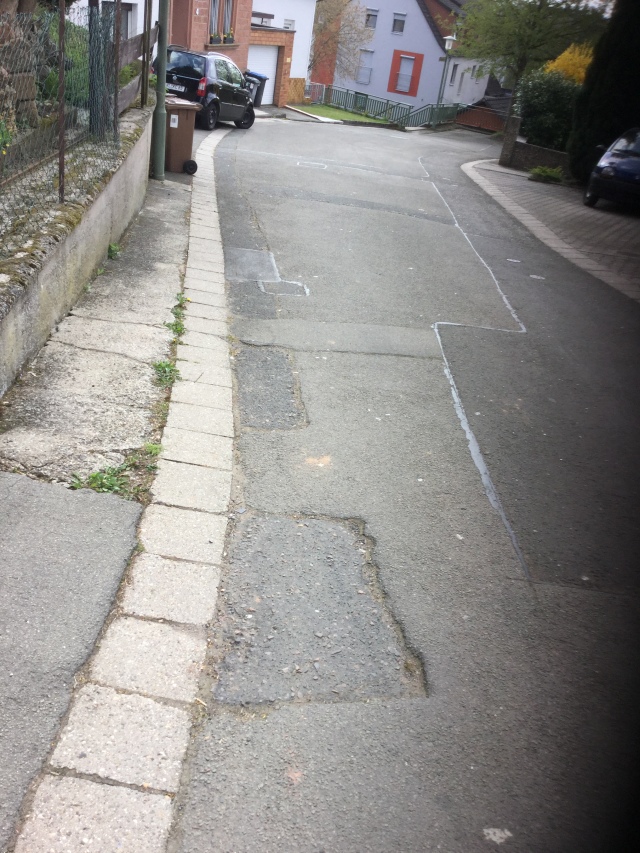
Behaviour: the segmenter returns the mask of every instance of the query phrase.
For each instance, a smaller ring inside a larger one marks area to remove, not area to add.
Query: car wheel
[[[213,103],[201,112],[201,125],[207,130],[211,131],[215,129],[219,115],[219,106],[215,103]]]
[[[594,193],[589,184],[584,192],[583,201],[586,206],[593,207],[595,206],[599,199],[599,196]]]
[[[240,129],[247,129],[251,128],[255,120],[255,114],[253,108],[249,105],[242,119],[233,123]]]

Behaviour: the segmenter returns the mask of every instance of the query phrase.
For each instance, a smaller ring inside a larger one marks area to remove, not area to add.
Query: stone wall
[[[21,268],[3,263],[0,278],[0,397],[5,393],[25,363],[36,354],[48,338],[52,328],[72,307],[106,255],[110,243],[116,243],[142,206],[148,183],[152,109],[128,111],[121,118],[122,136],[141,134],[102,191],[83,212],[79,221],[60,242],[49,245]]]
[[[570,175],[568,155],[564,152],[544,148],[526,143],[517,139],[521,123],[521,117],[513,116],[506,122],[503,146],[499,162],[501,166],[527,171],[538,166],[554,168],[560,167],[566,175]]]

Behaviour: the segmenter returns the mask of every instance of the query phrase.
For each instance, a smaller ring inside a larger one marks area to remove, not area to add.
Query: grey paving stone
[[[215,564],[219,564],[222,557],[227,520],[225,516],[157,505],[146,507],[140,527],[140,540],[143,546],[148,552],[164,556]]]
[[[224,258],[220,236],[219,227],[214,230],[218,239],[212,238],[211,234],[203,238],[195,236],[190,231],[189,242],[189,255],[192,252],[219,257],[223,262]]]
[[[201,271],[220,274],[224,272],[224,264],[220,261],[213,261],[207,256],[202,256],[194,257],[190,254],[187,264],[187,276],[191,270],[197,271]]]
[[[232,394],[231,389],[211,386],[204,386],[195,382],[183,381],[177,383],[173,386],[171,398],[172,402],[179,402],[194,405],[230,410],[232,406]]]
[[[189,347],[195,347],[208,350],[212,350],[217,353],[228,355],[228,344],[225,339],[214,334],[197,331],[192,331],[187,329],[182,339],[183,345]],[[208,323],[213,321],[204,321]]]
[[[218,469],[164,459],[158,461],[158,472],[151,489],[155,502],[210,512],[224,512],[228,509],[231,481],[231,472]]]
[[[223,321],[226,325],[228,318],[228,313],[223,299],[221,305],[203,304],[194,300],[190,300],[187,312],[187,317],[198,317],[212,320]]]
[[[231,388],[232,382],[231,369],[227,366],[222,367],[210,365],[204,365],[196,362],[184,361],[180,361],[178,365],[182,379],[193,382]]]
[[[172,560],[149,554],[141,554],[136,559],[132,569],[131,584],[126,587],[123,602],[125,611],[134,615],[165,619],[181,623],[204,625],[214,616],[221,570],[215,566]]]
[[[217,367],[228,367],[229,363],[228,348],[226,342],[220,342],[223,344],[216,350],[209,348],[183,343],[178,345],[177,350],[177,361],[185,360]]]
[[[233,416],[231,410],[216,409],[175,402],[170,405],[167,421],[167,427],[177,428],[215,435],[220,435],[230,437],[234,436]]]
[[[168,706],[142,696],[120,694],[109,688],[88,684],[81,688],[77,695],[69,717],[51,761],[53,767],[67,767],[86,774],[92,774],[130,784],[149,786],[160,790],[177,791],[182,763],[188,740],[190,717],[185,710]]]
[[[190,287],[185,287],[184,294],[188,297],[193,305],[206,306],[212,306],[226,309],[226,297],[223,291],[219,293],[204,291],[196,286]]]
[[[203,217],[193,217],[192,215],[189,232],[190,237],[202,238],[216,242],[220,242],[220,236],[219,227],[211,225],[211,218]]]
[[[233,442],[232,438],[175,428],[165,428],[162,439],[162,445],[161,458],[186,463],[231,471],[233,455]],[[202,386],[204,388],[216,386]]]
[[[146,794],[120,786],[104,785],[78,778],[45,776],[38,788],[30,814],[15,848],[16,853],[73,853],[77,851],[93,850],[105,853],[163,853],[172,818],[172,799],[166,795]]]
[[[203,278],[198,274],[204,271],[192,268],[187,268],[183,286],[187,289],[195,289],[216,294],[225,294],[224,276],[220,273],[212,274],[206,278]]]
[[[221,337],[226,336],[228,332],[226,318],[218,319],[213,319],[198,317],[188,312],[184,321],[187,332],[193,332]]]
[[[159,697],[190,702],[195,696],[200,668],[206,649],[205,636],[195,631],[129,617],[117,618],[109,627],[91,667],[91,676],[98,682]]]

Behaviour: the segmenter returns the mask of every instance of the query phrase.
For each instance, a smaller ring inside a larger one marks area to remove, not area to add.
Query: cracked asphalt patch
[[[240,520],[231,543],[230,564],[220,601],[220,639],[227,650],[219,667],[219,678],[213,690],[216,700],[230,704],[254,704],[283,701],[365,701],[369,699],[425,695],[421,666],[405,647],[400,630],[389,615],[368,556],[369,547],[366,540],[347,523],[321,519],[255,516]]]
[[[234,359],[238,381],[238,395],[242,426],[263,429],[292,429],[306,425],[306,416],[300,397],[298,383],[289,359],[285,352],[271,347],[243,347]]]

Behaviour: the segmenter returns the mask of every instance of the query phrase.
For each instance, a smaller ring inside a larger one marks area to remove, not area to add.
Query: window
[[[449,85],[453,85],[456,79],[458,68],[459,67],[458,63],[455,63],[452,68],[449,84]]]
[[[226,60],[228,79],[232,85],[237,87],[241,87],[244,81],[243,75],[239,69],[235,64],[228,60]]]
[[[371,79],[373,64],[373,56],[374,52],[370,50],[361,50],[360,55],[359,66],[356,75],[356,82],[360,84],[369,84]]]
[[[474,65],[471,72],[471,76],[473,79],[477,79],[476,78],[477,65]]]
[[[211,0],[210,9],[210,35],[220,35],[219,26],[219,0]]]
[[[375,29],[377,24],[378,10],[376,9],[367,8],[366,11],[365,23],[365,27]]]
[[[457,94],[460,94],[463,85],[465,74],[468,72],[464,71],[460,76],[457,90]]]
[[[406,14],[402,13],[394,13],[392,28],[392,33],[402,34],[404,30],[405,22],[406,18]]]
[[[231,32],[232,28],[233,0],[224,0],[223,17],[223,32],[225,35]]]
[[[291,19],[284,19],[283,28],[283,29],[288,30],[295,30],[295,20]]]
[[[402,56],[396,82],[396,91],[406,93],[410,92],[415,58],[411,56]]]

